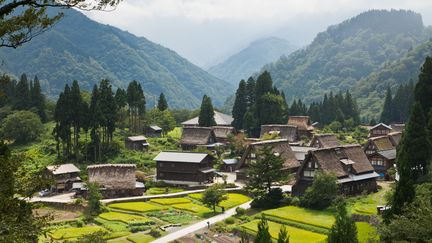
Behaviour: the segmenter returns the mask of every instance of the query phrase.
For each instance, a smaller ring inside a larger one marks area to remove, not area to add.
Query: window
[[[368,154],[369,155],[374,153],[374,151],[372,150],[366,150],[366,154]]]
[[[306,167],[311,168],[312,168],[312,162],[308,162],[308,166]]]
[[[255,153],[251,153],[250,157],[252,158],[256,158],[256,154]]]
[[[372,165],[380,166],[384,166],[384,161],[381,159],[373,158],[371,162]]]
[[[314,171],[306,170],[303,172],[303,175],[306,177],[314,177]]]
[[[314,163],[314,167],[317,168],[318,168],[318,163]]]

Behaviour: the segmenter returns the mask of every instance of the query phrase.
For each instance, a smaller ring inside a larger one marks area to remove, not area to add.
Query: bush
[[[319,171],[317,171],[312,185],[306,191],[304,196],[301,201],[301,205],[310,208],[320,210],[324,209],[330,206],[333,202],[337,196],[337,190],[338,192],[337,184],[337,180],[336,176]]]
[[[155,227],[154,227],[150,230],[149,234],[155,238],[157,238],[161,236],[161,234],[160,230],[159,230]]]
[[[130,232],[134,233],[142,231],[146,231],[146,230],[150,229],[150,226],[146,225],[142,225],[138,226],[131,226],[129,227],[130,231]]]
[[[34,141],[39,138],[42,133],[43,133],[44,129],[43,125],[38,115],[32,112],[28,111],[19,111],[13,113],[9,115],[2,121],[1,130],[2,135],[4,139],[14,140],[18,143],[25,143]]]
[[[234,224],[235,223],[235,219],[231,217],[228,218],[224,220],[226,221],[223,221],[227,224]]]
[[[279,188],[272,188],[269,193],[265,195],[255,199],[252,201],[251,206],[253,208],[260,208],[267,209],[276,208],[280,206],[284,197],[281,189]]]
[[[239,207],[237,207],[235,211],[236,211],[236,215],[239,216],[241,216],[245,214],[246,213],[246,209]]]
[[[76,224],[77,227],[83,227],[84,226],[84,222],[81,220],[77,220],[75,224]]]
[[[291,205],[294,206],[299,206],[301,202],[299,198],[297,197],[293,197],[291,201]]]

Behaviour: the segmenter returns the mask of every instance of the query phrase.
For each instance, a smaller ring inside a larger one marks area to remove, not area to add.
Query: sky
[[[130,32],[138,36],[143,36],[154,42],[170,48],[200,67],[207,68],[220,62],[245,47],[254,40],[271,36],[281,37],[298,46],[305,46],[312,41],[316,34],[325,30],[328,26],[339,23],[364,11],[372,9],[409,9],[422,14],[425,25],[432,25],[432,0],[123,0],[114,11],[97,11],[83,12],[89,17],[99,22],[111,25]]]

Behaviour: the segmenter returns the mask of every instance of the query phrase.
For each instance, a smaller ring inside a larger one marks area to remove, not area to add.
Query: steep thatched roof
[[[273,153],[278,153],[284,160],[284,169],[289,169],[296,168],[300,166],[300,164],[296,158],[294,153],[291,148],[287,139],[278,139],[274,140],[268,140],[264,141],[256,142],[249,144],[246,150],[241,159],[237,165],[237,170],[244,166],[248,157],[251,153],[255,153],[265,146],[271,146]]]
[[[224,139],[228,138],[228,135],[234,133],[234,128],[230,126],[213,126],[212,128],[217,139],[221,138]]]
[[[397,152],[396,154],[396,149],[391,149],[393,150],[387,150],[378,152],[378,154],[385,158],[389,160],[395,160],[396,158]]]
[[[323,170],[325,172],[330,173],[334,173],[338,178],[345,177],[351,174],[360,174],[369,172],[373,172],[374,170],[360,145],[347,145],[345,146],[341,146],[329,148],[324,148],[310,151],[302,165],[302,169],[312,158],[315,158],[319,165],[319,169]],[[353,170],[352,172],[349,172],[344,165],[351,165]]]
[[[157,161],[170,162],[194,163],[201,163],[205,158],[211,156],[207,153],[186,152],[160,152],[153,160]]]
[[[208,127],[183,127],[181,142],[182,145],[205,145],[210,143],[210,141],[215,141],[215,135],[212,128]]]
[[[221,113],[222,112],[215,111],[215,113],[214,118],[217,126],[231,126],[231,124],[233,120],[233,118],[229,115]],[[199,126],[198,120],[199,122],[199,117],[195,117],[191,119],[183,122],[182,123],[183,126]]]
[[[402,132],[405,128],[405,124],[391,124],[392,131],[395,132]]]
[[[288,139],[289,142],[295,142],[297,139],[297,126],[289,125],[274,124],[270,124],[268,125],[262,125],[261,128],[261,133],[260,137],[263,137],[265,134],[278,133],[278,136],[282,139]]]
[[[395,148],[399,143],[402,135],[402,132],[392,132],[388,134],[389,138]]]
[[[307,131],[305,130],[310,131],[314,130],[313,126],[310,125],[310,120],[309,116],[289,116],[288,121],[288,125],[298,126],[297,127],[298,130]]]
[[[313,146],[321,148],[325,148],[338,146],[340,145],[340,141],[338,139],[335,134],[315,134],[310,143],[311,145],[312,146]],[[315,145],[318,144],[318,146]]]
[[[369,139],[368,143],[370,142],[374,144],[378,151],[380,151],[389,150],[394,148],[394,146],[390,139],[390,136],[380,136],[378,137],[374,137]]]
[[[66,174],[71,173],[76,173],[81,171],[73,164],[69,163],[69,164],[54,165],[48,166],[46,167],[48,171],[49,171],[54,175]]]
[[[135,174],[136,166],[135,164],[99,164],[97,165],[87,166],[88,178],[89,182],[98,184],[102,187],[106,189],[134,189],[136,186]]]

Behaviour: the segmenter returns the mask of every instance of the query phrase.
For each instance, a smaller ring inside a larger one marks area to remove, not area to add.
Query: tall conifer
[[[198,119],[199,126],[204,127],[216,126],[216,122],[214,118],[214,114],[215,114],[211,99],[211,98],[206,95],[204,95],[202,101],[199,116],[199,121]]]
[[[168,104],[166,99],[164,93],[161,93],[159,97],[157,106],[160,111],[163,111],[168,109]]]
[[[246,82],[242,79],[239,84],[239,86],[236,92],[234,104],[232,112],[233,119],[232,125],[238,130],[244,128],[243,125],[243,119],[245,114],[247,110],[248,104],[247,97]]]
[[[428,112],[432,107],[432,58],[428,56],[425,61],[421,69],[421,71],[419,75],[418,83],[416,84],[415,91],[415,101],[420,103],[422,107],[424,112]]]
[[[394,116],[393,113],[393,104],[392,93],[390,87],[388,87],[387,90],[384,103],[383,112],[382,110],[380,121],[386,124],[390,124],[392,121]]]
[[[17,83],[16,87],[15,96],[16,94],[15,100],[14,109],[19,110],[24,110],[30,108],[30,96],[29,83],[26,74],[22,74],[19,82]]]

